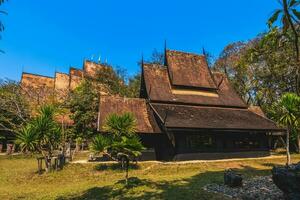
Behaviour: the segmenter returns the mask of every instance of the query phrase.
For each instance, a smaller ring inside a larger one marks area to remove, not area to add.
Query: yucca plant
[[[289,144],[289,140],[291,131],[296,129],[299,127],[300,113],[300,96],[297,95],[293,93],[285,93],[281,98],[279,102],[280,112],[281,116],[278,121],[279,121],[279,123],[286,127],[287,132],[286,141],[287,161],[287,166],[290,165],[291,160],[290,159]]]
[[[16,143],[20,145],[21,151],[26,153],[30,152],[34,152],[38,149],[37,148],[39,142],[38,140],[38,136],[37,134],[33,129],[31,125],[32,124],[29,124],[19,130],[17,133],[16,138]]]

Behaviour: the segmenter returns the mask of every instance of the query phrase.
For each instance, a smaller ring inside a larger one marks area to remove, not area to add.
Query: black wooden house
[[[165,50],[165,63],[163,66],[155,64],[148,64],[142,63],[142,68],[140,98],[135,99],[110,96],[101,96],[100,101],[98,127],[100,132],[106,116],[111,113],[132,112],[137,119],[137,130],[145,146],[155,151],[156,159],[161,160],[173,160],[210,159],[233,157],[249,157],[265,155],[269,153],[272,145],[272,138],[277,134],[282,134],[282,129],[278,128],[275,123],[264,116],[259,107],[248,107],[231,86],[227,78],[224,74],[217,72],[212,72],[208,67],[205,57],[201,55],[170,50]]]

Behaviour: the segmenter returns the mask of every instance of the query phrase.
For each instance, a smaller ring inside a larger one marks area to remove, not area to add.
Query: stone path
[[[281,158],[285,158],[287,156],[283,155],[278,156],[273,155],[273,156],[262,157],[256,158],[247,158],[229,159],[211,160],[201,160],[183,161],[171,161],[167,162],[157,161],[139,161],[139,163],[156,163],[161,164],[170,165],[177,164],[175,165],[182,164],[187,164],[206,163],[211,163],[222,162],[239,161],[256,160],[275,159]],[[70,163],[77,164],[87,164],[96,163],[94,162],[88,162],[88,160],[75,160],[77,161],[73,161]],[[115,161],[100,161],[102,162],[97,162],[100,163],[115,163]]]

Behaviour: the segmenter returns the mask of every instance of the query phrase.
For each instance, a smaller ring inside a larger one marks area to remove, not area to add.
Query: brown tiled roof
[[[90,61],[86,60],[85,62],[84,60],[83,70],[85,74],[86,75],[91,77],[95,77],[97,74],[98,70],[99,70],[104,67],[105,67],[105,66],[99,63],[97,63]]]
[[[54,78],[52,77],[45,76],[28,73],[23,72],[22,74],[21,81],[21,85],[24,87],[40,88],[41,87],[54,88]]]
[[[177,86],[191,87],[195,87],[209,89],[216,89],[216,86],[212,77],[206,61],[205,56],[170,50],[166,50],[166,59],[168,70],[172,85]]]
[[[101,96],[100,98],[99,111],[98,128],[101,131],[104,124],[105,120],[108,115],[113,113],[120,114],[127,112],[131,112],[136,117],[137,121],[137,132],[140,133],[159,133],[161,132],[156,123],[155,119],[151,118],[154,116],[150,116],[151,112],[149,112],[148,108],[144,99],[132,98],[126,98],[114,96]]]
[[[179,104],[204,105],[211,106],[234,107],[241,107],[245,108],[247,107],[241,98],[237,94],[234,90],[230,85],[225,75],[220,73],[216,73],[212,74],[218,88],[217,91],[211,91],[209,92],[198,89],[188,90],[189,89],[179,90],[170,84],[168,73],[165,67],[153,64],[143,64],[143,75],[147,93],[151,101],[162,102],[174,103]]]
[[[75,76],[83,77],[83,71],[82,70],[71,67],[70,70],[69,74]]]
[[[64,73],[56,72],[55,75],[55,89],[58,90],[62,90],[67,91],[69,89],[69,85],[70,77],[69,75]]]
[[[176,128],[205,129],[228,130],[241,130],[274,131],[281,131],[274,122],[268,119],[249,111],[248,109],[219,108],[215,107],[191,106],[180,105],[162,104],[151,104],[151,105],[162,122],[165,120],[165,126],[168,128]]]
[[[69,87],[72,91],[74,89],[79,85],[83,78],[83,71],[78,69],[72,68],[70,68],[70,73],[69,71],[70,77],[70,83]]]
[[[263,117],[266,117],[264,112],[263,111],[260,106],[250,106],[248,109],[252,112],[257,113],[255,114],[259,115]]]

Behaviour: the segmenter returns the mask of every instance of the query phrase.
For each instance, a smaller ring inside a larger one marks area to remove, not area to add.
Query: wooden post
[[[288,125],[287,129],[286,142],[286,149],[287,157],[287,161],[286,165],[289,166],[291,161],[289,149],[289,136],[290,132],[288,131],[290,131],[290,127]]]
[[[41,174],[42,172],[42,160],[45,158],[41,157],[39,157],[37,158],[38,164],[38,173]]]

